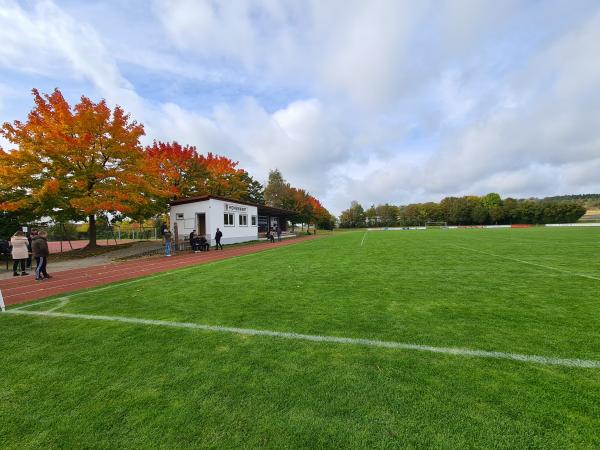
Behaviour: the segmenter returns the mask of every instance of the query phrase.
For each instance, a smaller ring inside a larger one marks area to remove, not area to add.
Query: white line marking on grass
[[[44,312],[52,312],[57,310],[63,307],[67,304],[69,303],[69,298],[62,298],[59,304],[47,310],[44,310]]]
[[[360,246],[362,247],[364,243],[365,239],[367,235],[367,231],[366,230],[361,241]]]
[[[513,261],[534,266],[568,274],[594,280],[600,281],[600,277],[593,276],[570,271],[541,264],[527,261],[516,258],[509,257],[471,248],[458,245],[454,244],[448,244],[448,245],[467,250],[478,253],[496,257],[499,258]]]
[[[60,298],[55,298],[47,300],[36,302],[34,302],[28,303],[22,306],[11,308],[11,311],[15,311],[24,309],[43,304],[51,302],[61,301],[62,300],[67,300],[70,298],[68,297],[58,297]]]
[[[295,340],[353,345],[428,352],[461,356],[501,359],[549,365],[596,369],[600,368],[600,361],[592,360],[561,358],[503,352],[441,347],[389,341],[317,335],[311,335],[287,332],[207,325],[203,324],[113,316],[62,313],[38,311],[12,310],[6,312],[10,314],[47,317],[52,318],[65,318],[125,323],[139,325],[149,325],[176,328],[195,329],[207,331],[256,336],[263,336]]]

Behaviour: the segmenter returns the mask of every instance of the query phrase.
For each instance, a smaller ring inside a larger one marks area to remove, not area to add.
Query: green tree
[[[365,218],[367,225],[371,227],[375,227],[379,226],[379,224],[378,215],[376,210],[375,205],[371,205],[369,209],[366,210],[365,214]]]
[[[489,210],[482,204],[478,204],[473,207],[471,214],[472,223],[477,225],[481,225],[486,224],[489,220],[490,215],[489,214]]]
[[[352,201],[350,208],[342,212],[340,216],[340,226],[343,228],[360,228],[366,226],[365,213],[363,207],[356,201]]]
[[[399,209],[397,206],[391,205],[387,204],[381,205],[376,206],[376,216],[378,217],[380,225],[386,227],[392,227],[398,225]]]
[[[245,171],[241,176],[243,182],[247,187],[247,192],[242,196],[242,200],[250,202],[261,205],[265,205],[265,201],[264,192],[265,190],[263,186],[260,182],[256,180]]]
[[[291,187],[285,180],[282,174],[277,168],[269,172],[268,181],[264,191],[264,198],[266,205],[279,208],[290,208],[290,206],[294,204],[294,199],[292,198]]]
[[[481,204],[489,211],[494,207],[496,207],[502,205],[502,200],[500,195],[496,193],[489,193],[487,194],[481,198]]]

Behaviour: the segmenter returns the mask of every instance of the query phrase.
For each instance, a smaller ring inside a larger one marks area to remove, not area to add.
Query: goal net
[[[433,229],[446,228],[448,227],[447,222],[427,222],[426,221],[425,226],[427,229]]]

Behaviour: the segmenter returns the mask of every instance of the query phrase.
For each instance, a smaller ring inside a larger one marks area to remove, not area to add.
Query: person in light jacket
[[[18,270],[19,264],[21,269],[21,277],[29,274],[25,271],[27,258],[29,257],[28,240],[24,233],[21,231],[17,231],[11,239],[12,252],[11,252],[13,260],[13,276],[19,276]]]
[[[51,277],[46,270],[47,262],[49,254],[49,250],[47,240],[47,233],[42,230],[37,235],[33,237],[32,242],[32,255],[36,262],[35,279],[38,281],[51,278]]]

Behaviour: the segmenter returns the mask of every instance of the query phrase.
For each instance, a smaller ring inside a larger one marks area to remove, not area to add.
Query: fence
[[[149,241],[162,239],[158,228],[147,228],[135,229],[113,226],[111,227],[99,227],[96,231],[96,241],[97,245],[104,246],[125,244],[140,241]],[[83,248],[89,243],[89,234],[88,230],[82,230],[71,224],[58,224],[47,228],[49,244],[52,252],[57,253]],[[43,227],[37,227],[36,229],[43,229]]]

